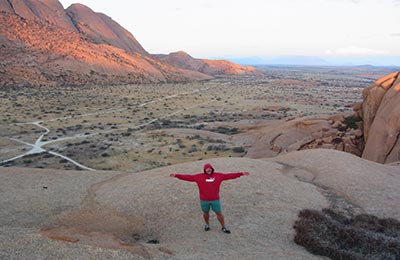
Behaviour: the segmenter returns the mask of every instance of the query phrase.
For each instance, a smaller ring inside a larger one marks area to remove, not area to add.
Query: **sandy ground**
[[[294,234],[292,226],[300,210],[305,208],[320,209],[330,206],[357,212],[368,212],[379,216],[400,218],[400,210],[392,204],[399,199],[400,172],[398,166],[388,166],[371,163],[346,153],[329,150],[308,150],[277,157],[273,160],[238,158],[222,158],[207,161],[214,164],[216,169],[223,172],[249,171],[252,175],[223,183],[221,190],[222,203],[227,225],[233,232],[229,235],[223,234],[214,215],[211,219],[212,231],[204,232],[196,185],[169,177],[169,173],[198,173],[205,161],[180,164],[138,173],[99,172],[25,169],[21,168],[0,168],[0,259],[117,259],[324,259],[312,255],[292,241]],[[148,244],[148,240],[158,240],[158,244]]]

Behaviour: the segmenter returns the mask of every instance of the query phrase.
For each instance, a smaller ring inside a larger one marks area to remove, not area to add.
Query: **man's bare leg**
[[[205,231],[209,231],[210,230],[209,223],[209,212],[203,212],[203,216],[206,223],[205,227]]]
[[[227,229],[225,228],[224,215],[223,217],[222,213],[216,213],[218,221],[219,221],[222,227],[222,231],[225,233],[230,234],[231,232]]]
[[[224,217],[222,213],[216,213],[218,221],[219,221],[223,229],[225,226]]]
[[[203,212],[203,216],[206,224],[209,225],[209,212]]]

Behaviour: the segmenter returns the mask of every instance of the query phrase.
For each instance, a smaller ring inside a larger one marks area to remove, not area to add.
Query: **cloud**
[[[327,50],[326,53],[328,55],[337,55],[344,56],[342,55],[359,56],[363,56],[382,55],[387,53],[385,51],[367,48],[360,47],[354,46],[348,46],[346,47],[339,48],[335,50]]]

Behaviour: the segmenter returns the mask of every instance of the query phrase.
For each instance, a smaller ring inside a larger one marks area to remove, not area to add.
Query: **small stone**
[[[326,137],[322,138],[323,142],[327,144],[331,144],[333,140],[333,137],[331,136]]]

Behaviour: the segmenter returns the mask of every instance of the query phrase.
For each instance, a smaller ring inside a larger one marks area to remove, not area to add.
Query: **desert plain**
[[[351,114],[353,104],[362,100],[362,90],[381,76],[390,73],[392,68],[348,67],[299,67],[267,66],[257,68],[263,72],[263,76],[221,76],[209,81],[183,83],[141,84],[120,86],[50,87],[31,88],[31,87],[0,88],[1,101],[0,112],[0,161],[3,166],[32,167],[38,168],[86,170],[112,170],[136,172],[173,164],[219,157],[245,157],[247,152],[246,141],[233,138],[236,134],[244,133],[256,125],[273,123],[290,116],[329,115],[340,113]]]

